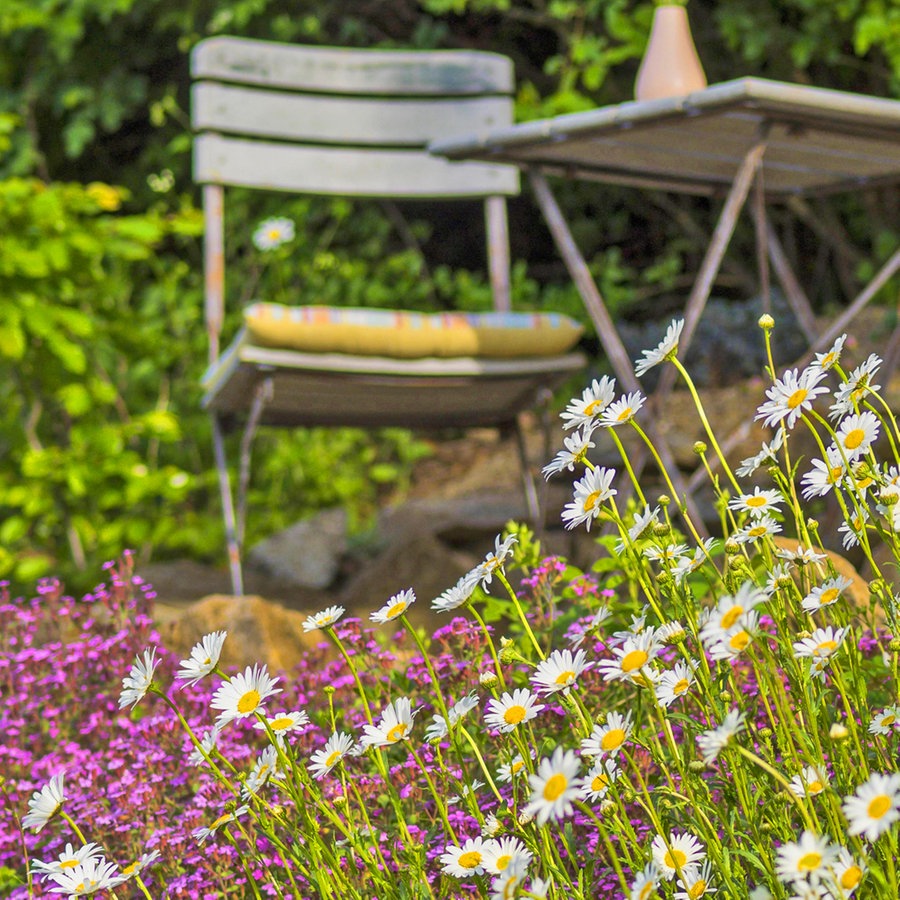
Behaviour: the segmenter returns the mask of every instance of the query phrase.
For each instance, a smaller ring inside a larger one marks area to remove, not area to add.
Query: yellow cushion
[[[583,330],[581,324],[566,316],[549,313],[444,313],[428,314],[403,311],[313,306],[292,307],[268,303],[254,303],[244,311],[245,322],[251,341],[261,346],[310,352],[332,352],[356,355],[404,358],[472,356],[479,357],[502,357],[549,356],[566,352],[576,344]]]

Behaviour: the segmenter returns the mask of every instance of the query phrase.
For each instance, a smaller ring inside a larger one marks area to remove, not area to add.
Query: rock
[[[242,667],[259,663],[266,663],[270,670],[291,670],[307,652],[321,643],[324,637],[318,632],[306,633],[301,626],[307,615],[254,595],[239,597],[226,594],[215,594],[184,606],[157,603],[153,614],[162,642],[167,649],[186,656],[195,643],[206,634],[223,629],[228,632],[221,658],[221,665]]]
[[[275,580],[300,587],[325,588],[332,584],[338,572],[341,558],[346,550],[347,515],[341,508],[333,508],[319,513],[271,536],[253,547],[247,556],[246,565],[248,569],[255,569]]]

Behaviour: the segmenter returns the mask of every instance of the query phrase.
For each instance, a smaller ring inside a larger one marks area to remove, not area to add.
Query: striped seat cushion
[[[577,342],[584,330],[579,323],[564,315],[549,313],[469,313],[451,312],[430,314],[393,310],[304,306],[294,307],[269,303],[254,303],[245,310],[245,322],[251,341],[260,346],[301,351],[401,358],[446,357],[470,357],[503,358],[558,355],[570,350]]]

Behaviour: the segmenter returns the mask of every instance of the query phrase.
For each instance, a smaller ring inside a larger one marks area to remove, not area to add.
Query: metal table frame
[[[819,333],[811,306],[766,215],[767,205],[793,197],[817,196],[900,183],[900,101],[746,77],[715,85],[682,97],[627,103],[502,128],[488,133],[442,140],[431,145],[432,152],[454,159],[475,159],[515,164],[527,172],[534,195],[568,271],[583,300],[611,366],[626,392],[640,389],[631,360],[545,176],[549,175],[723,198],[722,210],[685,306],[680,352],[690,345],[739,218],[750,197],[757,242],[757,264],[763,296],[768,297],[770,265],[810,346],[803,362],[829,345],[900,268],[900,247],[827,329]],[[651,422],[649,432],[670,474],[679,475],[664,435]],[[691,495],[700,479],[675,482],[695,522],[699,522]],[[653,399],[658,405],[674,385],[675,369],[665,368]],[[900,326],[889,345],[900,343]]]

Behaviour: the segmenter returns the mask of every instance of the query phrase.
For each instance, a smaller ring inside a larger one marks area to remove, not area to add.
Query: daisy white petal
[[[650,369],[675,355],[678,349],[678,344],[684,325],[684,319],[676,319],[670,324],[663,339],[655,349],[642,351],[642,359],[635,361],[635,373],[639,378]]]
[[[29,812],[22,818],[22,827],[32,829],[35,834],[39,833],[43,828],[61,809],[65,800],[63,781],[65,772],[54,775],[39,791],[34,792],[28,803]]]
[[[534,855],[519,838],[513,836],[505,836],[487,842],[483,855],[483,864],[486,872],[494,874],[504,873],[512,865],[518,865],[526,869]]]
[[[616,474],[614,469],[597,467],[587,472],[574,486],[574,498],[564,509],[561,517],[567,529],[572,529],[584,523],[588,531],[592,522],[599,516],[602,504],[617,494],[617,490],[609,486]]]
[[[866,410],[861,413],[848,415],[839,423],[836,434],[836,442],[848,460],[852,462],[864,454],[877,439],[879,432],[880,424],[878,419],[873,412]]]
[[[869,724],[868,729],[869,733],[883,735],[888,735],[893,733],[896,725],[900,724],[900,705],[894,705],[888,707],[873,715],[872,721]]]
[[[645,403],[646,399],[639,390],[628,394],[610,404],[600,415],[599,422],[603,427],[616,427],[627,423],[638,413]]]
[[[129,674],[122,681],[123,689],[120,694],[119,701],[119,708],[136,705],[145,695],[152,683],[154,674],[159,662],[155,657],[156,647],[144,651],[143,659],[137,656]]]
[[[728,713],[722,723],[715,728],[699,734],[696,739],[697,743],[702,755],[703,762],[708,765],[715,761],[722,750],[726,747],[730,740],[744,729],[745,715],[736,708]]]
[[[393,595],[387,603],[380,609],[370,615],[370,620],[379,624],[384,624],[394,620],[406,612],[406,611],[416,599],[415,592],[411,589],[407,589],[397,594]]]
[[[465,605],[471,597],[480,580],[477,570],[472,570],[461,577],[453,587],[448,589],[432,602],[431,608],[438,612],[447,612]]]
[[[828,579],[811,590],[801,602],[802,608],[809,612],[815,612],[836,602],[844,591],[852,585],[852,581],[844,576],[838,576]]]
[[[566,430],[588,424],[608,406],[615,396],[615,380],[605,375],[599,381],[594,380],[589,388],[585,388],[580,399],[574,399],[569,402],[565,411],[560,414]]]
[[[182,661],[175,677],[185,681],[185,685],[193,685],[212,672],[217,666],[227,632],[223,630],[207,634],[192,648],[189,658]]]
[[[873,773],[868,780],[861,785],[853,795],[846,797],[843,802],[843,811],[849,823],[847,833],[852,836],[861,835],[872,842],[890,828],[900,817],[900,774],[896,773],[887,774]]]
[[[338,731],[331,735],[322,749],[316,751],[311,755],[309,769],[315,779],[320,780],[332,771],[352,750],[354,746],[354,740],[350,734]]]
[[[554,650],[550,655],[537,666],[531,678],[537,689],[543,693],[548,694],[566,690],[573,686],[581,674],[594,664],[587,661],[585,651],[580,648],[574,655],[570,649]]]
[[[439,860],[442,864],[442,871],[447,874],[460,879],[474,875],[481,875],[484,871],[484,859],[487,848],[487,842],[481,837],[467,838],[461,846],[448,845]]]
[[[573,471],[576,464],[583,463],[588,451],[596,445],[590,440],[595,424],[591,421],[563,439],[564,449],[558,452],[552,461],[542,468],[542,472],[547,480],[552,475],[566,470]]]
[[[406,698],[400,698],[387,706],[384,710],[378,725],[365,725],[361,745],[365,748],[372,746],[378,748],[390,746],[401,741],[409,739],[414,717],[410,700]]]
[[[256,664],[252,669],[248,666],[243,673],[239,673],[219,686],[210,703],[211,707],[220,711],[217,721],[223,725],[237,718],[244,718],[254,715],[268,697],[281,692],[281,688],[274,688],[280,678],[271,678],[265,665]]]
[[[535,774],[528,776],[532,791],[531,799],[525,809],[525,814],[536,818],[538,825],[542,825],[551,819],[555,821],[573,814],[574,809],[573,803],[578,798],[580,786],[577,777],[580,766],[578,759],[573,751],[564,751],[562,747],[557,747],[551,758],[546,758],[541,761]]]
[[[270,717],[266,717],[266,722],[258,721],[253,726],[255,730],[266,731],[266,723],[271,730],[279,744],[283,744],[286,735],[294,732],[303,730],[310,722],[308,715],[305,711],[285,711],[279,712]]]
[[[308,633],[315,630],[328,628],[332,626],[343,616],[345,610],[342,606],[333,605],[318,613],[312,616],[308,616],[303,624],[303,630]]]
[[[90,856],[82,862],[66,870],[51,874],[49,878],[54,882],[55,886],[49,889],[51,893],[68,894],[70,898],[79,896],[88,895],[116,887],[121,881],[116,865],[101,856]]]
[[[31,872],[37,874],[43,877],[52,873],[64,871],[84,862],[90,857],[104,855],[100,845],[90,842],[79,848],[75,849],[71,843],[67,843],[64,849],[56,859],[48,863],[38,860],[33,860]]]
[[[508,733],[514,731],[518,726],[535,718],[538,712],[546,707],[538,702],[536,696],[526,689],[517,689],[511,694],[505,691],[499,699],[494,698],[488,699],[485,722],[489,729],[498,729],[501,733]]]
[[[658,887],[660,878],[660,874],[656,864],[651,862],[637,875],[631,885],[629,895],[629,900],[651,900],[654,896]]]
[[[249,808],[246,804],[234,809],[234,812],[227,812],[221,815],[208,826],[195,829],[192,833],[193,837],[200,843],[204,842],[209,838],[215,835],[220,828],[226,825],[237,821],[241,816],[245,815],[249,812]]]
[[[295,235],[295,223],[290,219],[283,217],[273,217],[263,221],[253,233],[252,240],[257,249],[264,252],[276,249],[280,246],[294,239]]]
[[[670,832],[667,840],[661,835],[657,835],[652,842],[651,849],[654,861],[659,870],[662,877],[668,880],[673,879],[679,871],[702,863],[707,856],[703,845],[695,835],[686,831],[681,833]]]
[[[787,370],[781,379],[776,379],[772,387],[766,390],[766,396],[770,399],[761,405],[755,418],[764,420],[765,426],[775,426],[783,421],[788,429],[793,428],[802,413],[811,410],[816,396],[828,392],[828,387],[820,384],[826,373],[817,367],[809,367],[799,374],[797,369]]]
[[[797,842],[787,841],[777,850],[776,873],[780,880],[792,885],[804,884],[815,887],[824,880],[837,857],[837,850],[830,842],[827,836],[818,836],[806,829]]]
[[[594,802],[605,798],[611,785],[618,779],[619,769],[615,760],[611,758],[598,758],[581,782],[580,796],[589,801]]]
[[[790,786],[791,792],[799,797],[813,797],[823,792],[829,783],[829,779],[827,774],[821,767],[807,766],[798,775],[791,779]]]
[[[582,740],[580,747],[582,755],[589,756],[597,756],[616,755],[631,735],[633,728],[632,714],[629,710],[624,717],[616,712],[610,712],[603,724],[596,724],[588,737]]]

